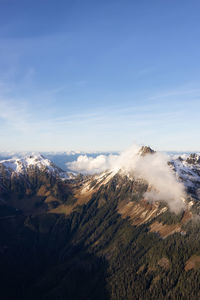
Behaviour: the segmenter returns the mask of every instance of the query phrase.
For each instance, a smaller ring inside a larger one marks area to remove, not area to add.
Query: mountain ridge
[[[200,209],[198,193],[193,193],[196,187],[198,191],[198,157],[194,163],[184,157],[175,159],[168,164],[164,159],[165,168],[167,166],[178,180],[185,184],[187,196],[184,200],[184,209],[176,213],[172,212],[165,201],[151,201],[146,195],[153,190],[151,184],[133,172],[125,172],[121,168],[117,168],[93,175],[84,175],[80,174],[75,177],[62,179],[61,175],[45,171],[45,168],[32,168],[19,176],[1,176],[1,186],[5,187],[0,192],[0,259],[1,267],[0,278],[2,295],[7,299],[53,300],[66,299],[83,300],[162,299],[199,299],[200,270],[199,265],[200,256],[199,217]],[[148,153],[140,159],[149,164],[149,157],[160,158],[160,155]],[[193,185],[192,190],[186,179],[187,171]],[[184,170],[185,177],[177,169],[177,163],[180,170]],[[191,171],[196,174],[195,181],[192,175]],[[157,166],[155,159],[153,167]]]

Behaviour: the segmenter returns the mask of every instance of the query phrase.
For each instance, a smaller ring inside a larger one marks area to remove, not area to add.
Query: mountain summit
[[[9,171],[13,173],[19,174],[23,174],[27,172],[28,170],[37,168],[38,169],[48,171],[46,172],[51,172],[55,173],[59,172],[63,172],[63,170],[62,170],[56,166],[49,160],[39,153],[38,155],[30,155],[23,158],[14,158],[6,160],[0,161],[0,165]]]
[[[143,156],[147,154],[153,154],[156,152],[148,146],[142,146],[140,150],[139,149],[139,153],[142,157]]]

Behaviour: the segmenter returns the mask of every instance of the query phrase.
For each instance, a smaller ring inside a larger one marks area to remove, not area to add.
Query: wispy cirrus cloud
[[[44,101],[37,101],[37,105],[33,106],[33,99],[35,95],[37,100],[37,94],[32,95],[31,100],[17,99],[10,97],[4,93],[0,94],[0,132],[6,133],[10,140],[10,144],[12,144],[12,137],[15,136],[21,137],[22,150],[25,147],[31,150],[35,144],[38,150],[44,145],[50,150],[56,145],[56,150],[63,149],[62,147],[89,150],[92,143],[96,150],[108,150],[108,148],[102,148],[102,145],[109,144],[110,150],[120,150],[120,144],[126,147],[132,142],[159,145],[164,149],[168,149],[165,144],[170,144],[171,148],[170,140],[174,143],[179,137],[183,140],[182,130],[184,129],[186,140],[191,136],[191,130],[190,126],[196,121],[189,116],[189,108],[192,103],[197,106],[198,89],[188,90],[184,90],[170,91],[168,93],[152,94],[146,99],[139,102],[135,101],[120,105],[118,104],[81,108],[77,107],[76,111],[68,109],[67,104],[63,107],[55,104],[48,107],[48,100]],[[175,96],[184,94],[191,99],[195,95],[194,99],[189,102],[185,101],[184,105],[181,107],[181,100],[175,105],[165,99],[171,100],[171,95]],[[58,96],[59,89],[53,89],[43,94],[45,100],[50,96]],[[189,128],[186,118],[191,122]],[[41,93],[38,98],[42,99]],[[193,130],[193,136],[196,130]],[[119,135],[121,143],[119,143]],[[81,146],[77,146],[79,142]],[[87,149],[85,145],[89,145]],[[199,110],[195,109],[196,113]]]
[[[26,105],[21,103],[17,103],[11,100],[4,100],[0,99],[0,119],[4,122],[6,126],[11,126],[11,128],[25,133],[29,128],[29,122],[30,112],[29,114],[26,108]]]

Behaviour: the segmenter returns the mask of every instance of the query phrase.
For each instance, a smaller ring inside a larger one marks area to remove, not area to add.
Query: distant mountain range
[[[200,154],[192,154],[172,155],[168,158],[148,147],[143,147],[133,153],[129,152],[120,156],[111,157],[112,167],[97,174],[81,174],[65,171],[48,158],[41,154],[20,156],[14,158],[6,157],[0,161],[0,280],[2,299],[45,299],[49,300],[62,299],[78,300],[95,299],[200,299],[200,269]],[[70,154],[75,160],[81,154]]]

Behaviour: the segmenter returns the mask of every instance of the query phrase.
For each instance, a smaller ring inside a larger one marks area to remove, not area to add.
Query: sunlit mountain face
[[[66,169],[56,165],[55,158],[51,160],[50,155],[25,153],[16,155],[4,155],[0,162],[0,232],[1,293],[4,299],[150,299],[199,299],[200,251],[200,238],[199,234],[200,224],[200,154],[172,154],[168,155],[154,151],[148,147],[134,147],[121,153],[98,153],[94,154],[80,153],[70,153],[65,161],[61,160],[68,154],[54,154],[65,164]]]

